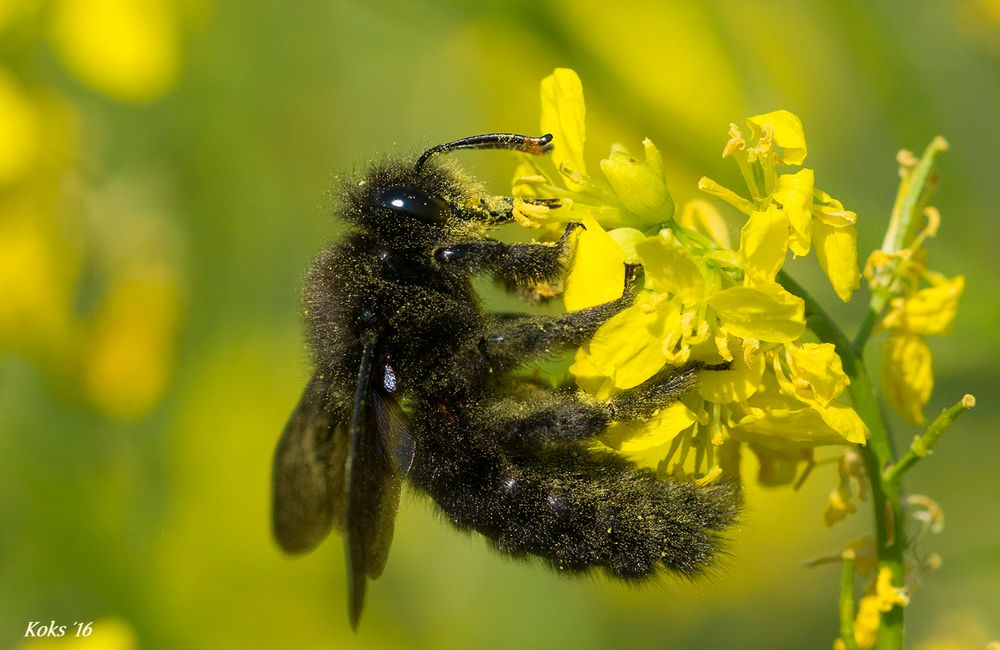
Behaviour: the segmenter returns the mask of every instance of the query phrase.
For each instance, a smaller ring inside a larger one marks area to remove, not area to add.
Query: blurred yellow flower
[[[180,297],[176,279],[171,269],[150,269],[131,273],[109,292],[95,317],[90,336],[84,350],[84,381],[88,393],[102,411],[119,418],[134,418],[147,412],[157,403],[165,388],[171,369],[173,341],[179,316]]]
[[[30,211],[30,205],[15,212],[9,205],[0,219],[0,296],[0,345],[46,358],[66,348],[66,343],[71,334],[73,316],[71,312],[75,265],[67,262],[73,256],[57,244],[51,228],[44,228],[44,218]]]
[[[0,66],[0,189],[20,179],[38,159],[42,143],[41,120],[32,100],[21,86],[7,70]]]
[[[53,45],[67,67],[83,81],[95,89],[121,101],[146,102],[160,98],[173,86],[179,74],[180,60],[180,30],[176,3],[170,0],[58,0],[53,8],[51,35]]]
[[[173,250],[170,224],[157,215],[136,214],[137,205],[103,204],[104,197],[74,174],[78,156],[77,115],[65,101],[40,87],[28,85],[0,66],[0,294],[0,347],[34,361],[51,379],[67,384],[103,413],[122,418],[140,417],[157,404],[167,385],[182,300],[179,265]],[[148,101],[161,95],[174,83],[179,62],[177,22],[181,6],[176,0],[56,0],[52,3],[22,2],[0,8],[0,29],[15,21],[31,23],[25,33],[39,38],[47,33],[71,70],[98,90],[125,101]],[[38,45],[28,37],[17,47],[34,48]]]

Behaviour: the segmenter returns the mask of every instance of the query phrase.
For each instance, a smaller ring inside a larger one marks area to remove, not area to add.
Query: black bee
[[[664,481],[617,455],[592,450],[592,439],[614,421],[643,420],[692,389],[703,366],[695,364],[667,371],[602,403],[569,388],[553,389],[513,374],[522,364],[586,342],[604,322],[632,303],[637,267],[629,265],[621,297],[607,304],[554,317],[489,313],[483,309],[470,279],[485,272],[514,289],[559,279],[572,249],[571,234],[580,224],[570,223],[558,243],[508,243],[485,238],[486,229],[512,219],[512,199],[486,195],[478,184],[453,167],[438,165],[433,155],[458,149],[509,149],[541,155],[551,147],[552,135],[486,134],[435,146],[414,160],[385,161],[344,184],[338,215],[355,230],[321,254],[313,265],[305,289],[305,315],[315,370],[277,445],[273,471],[273,528],[278,543],[288,554],[309,551],[334,527],[345,536],[350,623],[356,628],[362,609],[367,579],[379,577],[387,560],[403,480],[432,498],[453,526],[482,533],[499,552],[514,556],[538,556],[555,569],[575,573],[594,568],[629,583],[654,576],[663,569],[693,577],[709,566],[722,543],[720,532],[736,519],[738,490],[730,484],[699,487],[687,482]]]

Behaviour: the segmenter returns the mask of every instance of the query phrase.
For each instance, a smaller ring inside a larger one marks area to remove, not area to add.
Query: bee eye
[[[427,222],[442,223],[447,219],[449,211],[447,205],[438,199],[414,187],[408,186],[390,186],[379,193],[376,199],[377,204],[399,214],[406,214]]]

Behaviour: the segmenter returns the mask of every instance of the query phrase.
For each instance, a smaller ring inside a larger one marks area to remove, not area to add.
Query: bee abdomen
[[[575,446],[520,460],[499,457],[492,470],[484,473],[481,463],[474,473],[479,481],[449,481],[431,494],[456,526],[474,529],[486,536],[499,551],[512,556],[539,556],[559,571],[576,572],[598,569],[615,578],[630,581],[652,578],[664,569],[693,578],[712,565],[725,544],[720,532],[735,521],[738,509],[737,489],[725,484],[703,487],[688,483],[658,480],[651,471],[639,469],[617,455],[592,453]]]

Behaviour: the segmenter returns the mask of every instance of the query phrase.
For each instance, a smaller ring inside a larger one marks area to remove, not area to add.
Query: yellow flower
[[[84,379],[87,392],[101,410],[117,418],[128,419],[145,414],[157,403],[164,391],[172,369],[172,347],[178,320],[180,297],[176,279],[170,268],[134,270],[109,292],[95,318],[92,331],[85,347]]]
[[[936,155],[947,149],[947,142],[937,137],[927,149],[919,164],[911,153],[903,151],[899,154],[901,181],[889,228],[881,249],[872,253],[866,265],[865,274],[876,300],[888,302],[888,308],[877,327],[890,333],[882,348],[882,376],[885,395],[893,409],[909,422],[916,424],[926,423],[924,409],[931,396],[934,382],[931,350],[925,336],[950,334],[965,284],[964,277],[960,275],[950,278],[929,269],[924,243],[936,234],[940,224],[940,214],[933,208],[925,205],[928,196],[922,192],[917,203],[908,208],[907,192],[922,186],[919,175],[929,173],[930,163]],[[920,229],[918,216],[926,217],[924,227]]]
[[[171,0],[60,0],[53,6],[52,41],[67,67],[82,80],[101,92],[122,101],[143,102],[158,99],[174,85],[180,68],[180,41],[178,9]]]
[[[890,304],[890,309],[883,319],[881,326],[886,329],[904,331],[920,335],[947,335],[951,333],[952,325],[956,315],[959,301],[964,290],[964,277],[960,275],[949,279],[939,274],[928,272],[923,275],[929,281],[930,286],[913,292],[906,296],[893,299]]]
[[[31,98],[9,72],[0,67],[0,144],[0,189],[16,181],[30,169],[39,156],[42,143],[42,120]]]
[[[784,111],[751,118],[749,142],[734,128],[727,152],[744,163],[745,171],[771,174],[771,180],[751,188],[752,201],[720,188],[716,192],[748,214],[737,251],[732,249],[726,224],[714,208],[701,200],[684,205],[676,221],[659,150],[646,139],[644,163],[635,159],[617,144],[600,166],[604,179],[587,176],[584,158],[583,89],[573,72],[559,69],[542,83],[543,128],[568,140],[555,149],[556,173],[546,172],[542,163],[525,158],[519,167],[514,190],[525,195],[558,197],[563,207],[543,217],[552,225],[574,220],[585,223],[565,285],[564,303],[568,310],[584,309],[620,296],[625,262],[642,264],[644,280],[634,304],[608,320],[577,352],[571,370],[580,388],[600,400],[649,380],[664,368],[696,361],[706,364],[730,363],[729,369],[703,373],[699,389],[643,423],[614,423],[600,441],[646,466],[693,480],[709,480],[729,470],[720,449],[745,442],[761,459],[760,481],[774,485],[792,482],[799,464],[810,459],[813,446],[866,442],[867,428],[851,407],[841,402],[848,380],[831,345],[802,342],[806,327],[803,301],[775,281],[788,252],[807,253],[819,227],[853,229],[853,221],[838,203],[814,189],[812,169],[778,175],[778,164],[801,164],[807,150],[798,117]],[[832,267],[844,265],[840,239],[830,235]],[[694,450],[694,472],[683,468],[689,450]]]
[[[867,595],[859,599],[858,610],[854,625],[854,634],[856,643],[859,650],[869,650],[874,647],[878,637],[878,631],[880,624],[881,611],[879,607],[879,599],[874,595]]]
[[[552,216],[557,222],[582,221],[589,215],[607,229],[626,225],[643,229],[671,221],[674,211],[674,203],[667,190],[661,153],[648,138],[643,141],[645,161],[639,162],[620,143],[613,146],[608,157],[600,162],[601,178],[589,176],[584,154],[585,132],[585,107],[581,80],[572,69],[559,68],[541,82],[541,131],[553,134],[553,149],[548,161],[524,157],[517,170],[514,185],[514,196],[548,196],[560,198],[564,208]],[[546,169],[549,164],[555,164],[554,172]],[[527,225],[540,225],[528,218]]]
[[[892,610],[895,606],[904,607],[909,604],[909,596],[905,588],[895,587],[892,583],[892,573],[890,569],[883,567],[879,571],[874,583],[870,586],[863,597],[859,599],[858,612],[855,619],[854,628],[854,635],[859,650],[869,650],[875,647],[878,636],[881,614]]]
[[[698,183],[701,189],[731,204],[750,217],[741,235],[740,254],[750,278],[755,281],[771,281],[783,264],[788,250],[797,256],[807,255],[815,242],[819,262],[838,296],[846,303],[860,284],[855,227],[856,215],[826,193],[816,188],[814,170],[807,168],[781,174],[778,165],[801,166],[808,152],[800,119],[789,111],[780,110],[748,118],[750,137],[746,137],[735,124],[730,124],[730,138],[722,154],[736,161],[752,197],[747,199],[705,177]]]

